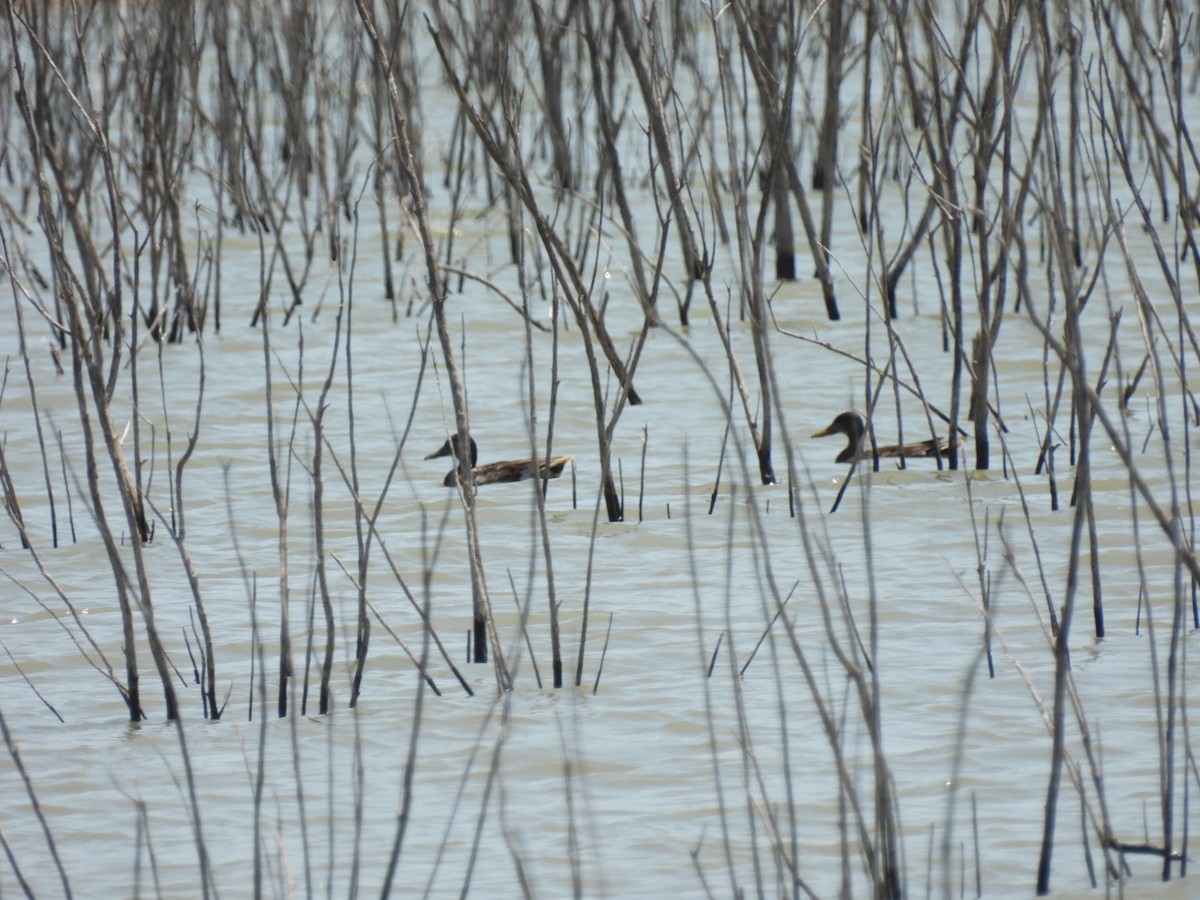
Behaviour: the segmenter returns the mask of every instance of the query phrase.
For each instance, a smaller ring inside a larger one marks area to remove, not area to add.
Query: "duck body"
[[[903,444],[878,446],[874,453],[868,448],[862,448],[862,440],[866,430],[866,424],[862,416],[854,411],[848,411],[838,415],[829,426],[813,434],[812,438],[840,434],[848,437],[848,444],[836,458],[836,462],[842,463],[865,459],[884,458],[929,458],[948,455],[950,448],[949,443],[941,438]]]
[[[478,454],[477,445],[473,438],[468,437],[470,458],[475,484],[480,485],[517,482],[535,477],[549,479],[560,477],[566,465],[573,461],[573,456],[562,456],[499,461],[478,466]],[[464,457],[460,454],[458,435],[454,434],[437,450],[424,458],[431,459],[449,456],[460,462]],[[458,464],[443,478],[443,486],[454,487],[458,485]]]

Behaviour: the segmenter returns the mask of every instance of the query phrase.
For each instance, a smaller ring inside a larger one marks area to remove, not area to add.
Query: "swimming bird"
[[[940,438],[904,444],[879,446],[873,454],[870,448],[862,448],[862,440],[867,426],[862,416],[854,411],[847,411],[838,415],[829,426],[811,436],[818,437],[841,434],[848,438],[848,444],[836,458],[836,463],[851,462],[857,459],[886,458],[927,458],[948,454],[950,448],[948,442]]]
[[[545,458],[498,461],[480,466],[478,462],[478,453],[476,441],[468,436],[470,452],[470,459],[476,485],[516,482],[534,477],[551,479],[559,477],[566,465],[574,460],[570,455]],[[451,456],[457,463],[446,475],[442,483],[447,487],[455,487],[458,482],[458,462],[462,459],[459,448],[458,434],[454,434],[438,449],[424,458],[430,459]]]

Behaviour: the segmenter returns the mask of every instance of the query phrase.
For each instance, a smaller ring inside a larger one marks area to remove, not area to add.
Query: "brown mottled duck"
[[[508,460],[479,465],[477,445],[473,438],[468,437],[471,463],[476,485],[516,482],[534,477],[550,479],[559,477],[566,465],[574,459],[570,456],[558,456],[549,458]],[[445,476],[443,484],[449,488],[458,484],[458,463],[462,458],[459,449],[458,435],[454,434],[438,449],[424,458],[431,459],[449,456],[455,458],[456,464]]]
[[[838,415],[829,426],[811,436],[818,437],[840,434],[848,437],[848,444],[835,459],[840,463],[873,458],[930,458],[940,455],[945,456],[949,451],[949,443],[942,439],[933,439],[905,444],[878,446],[874,454],[869,447],[862,448],[862,442],[866,429],[866,424],[862,416],[854,411],[848,411]]]

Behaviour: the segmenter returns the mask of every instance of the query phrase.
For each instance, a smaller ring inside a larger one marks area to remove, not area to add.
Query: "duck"
[[[573,457],[568,455],[534,459],[507,460],[478,465],[478,451],[476,441],[468,435],[470,458],[476,485],[517,482],[535,477],[547,479],[558,478],[569,463],[573,462]],[[458,462],[463,458],[459,451],[460,445],[458,433],[451,435],[439,449],[426,456],[426,460],[450,456],[456,461],[456,465],[448,472],[443,480],[443,486],[454,487],[458,484]]]
[[[873,453],[870,448],[860,449],[866,429],[866,422],[857,411],[847,411],[840,414],[825,428],[813,434],[813,438],[839,434],[845,435],[848,439],[848,445],[840,452],[835,461],[839,463],[852,462],[857,460],[877,458],[930,458],[949,454],[950,446],[946,440],[939,438],[904,444],[878,446]]]

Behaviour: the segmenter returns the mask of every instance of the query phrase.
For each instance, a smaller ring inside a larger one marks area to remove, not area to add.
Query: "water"
[[[549,486],[545,508],[568,682],[583,648],[582,686],[551,690],[547,570],[531,484],[488,486],[477,498],[482,560],[514,691],[498,695],[492,667],[465,662],[471,591],[460,505],[441,484],[447,461],[424,461],[454,422],[436,339],[419,386],[428,313],[394,322],[366,238],[356,264],[314,259],[302,313],[285,327],[276,305],[268,350],[248,321],[260,285],[257,242],[239,239],[223,255],[224,331],[176,346],[142,345],[136,361],[141,401],[135,411],[124,366],[114,407],[128,462],[138,423],[149,493],[162,517],[144,551],[158,628],[177,673],[182,725],[167,724],[139,618],[144,722],[133,726],[105,665],[123,679],[121,621],[113,575],[85,499],[83,441],[70,373],[56,374],[44,330],[24,312],[61,543],[52,547],[47,494],[11,304],[2,307],[8,381],[0,405],[5,458],[39,557],[23,550],[11,520],[1,522],[0,707],[15,750],[0,761],[0,826],[21,874],[39,897],[63,890],[16,761],[18,754],[76,896],[197,895],[204,846],[212,887],[229,897],[260,890],[273,895],[376,893],[384,882],[403,809],[408,817],[392,883],[405,895],[554,896],[728,896],[737,887],[789,894],[788,858],[818,897],[839,892],[845,856],[851,896],[865,893],[852,791],[866,840],[875,840],[871,734],[839,656],[878,682],[883,749],[897,806],[906,892],[1029,894],[1033,889],[1050,764],[1054,665],[1046,606],[1063,603],[1071,544],[1069,435],[1055,455],[1060,508],[1052,511],[1048,476],[1034,471],[1044,415],[1044,341],[1022,312],[1003,319],[994,388],[1011,459],[984,472],[860,467],[837,513],[828,513],[847,468],[832,461],[840,446],[808,436],[864,397],[862,364],[797,334],[853,355],[885,354],[885,328],[854,292],[868,282],[860,243],[848,219],[835,234],[843,321],[826,323],[814,281],[778,286],[771,356],[782,402],[774,447],[781,478],[791,449],[801,518],[789,515],[789,485],[760,486],[737,398],[727,445],[729,370],[709,309],[699,300],[681,329],[664,301],[664,328],[651,331],[635,381],[646,403],[625,410],[615,434],[627,521],[603,521],[592,395],[577,325],[560,316],[554,452],[575,455],[574,471]],[[1067,713],[1067,746],[1087,802],[1063,779],[1052,884],[1064,897],[1089,892],[1088,855],[1103,883],[1103,856],[1083,816],[1106,814],[1119,841],[1161,843],[1160,705],[1164,704],[1176,559],[1106,438],[1096,435],[1092,479],[1107,637],[1092,637],[1087,543],[1071,645],[1076,706]],[[539,430],[549,417],[553,336],[536,330],[528,347],[521,318],[486,287],[469,281],[448,305],[482,462],[528,455],[528,353],[532,356]],[[318,717],[314,686],[304,715],[275,719],[281,596],[280,521],[270,487],[268,420],[288,493],[286,556],[293,657],[301,680],[316,575],[310,467],[317,439],[309,419],[332,359],[336,362],[324,420],[324,557],[337,624],[332,713]],[[1103,394],[1159,504],[1187,485],[1179,380],[1167,373],[1177,471],[1168,470],[1146,380],[1123,418],[1116,410],[1117,378]],[[184,540],[214,632],[221,721],[205,721],[192,673],[193,604],[171,524],[170,482],[202,403],[197,445],[183,475]],[[896,328],[933,404],[949,409],[949,366],[936,316],[937,276],[919,266]],[[360,703],[348,709],[357,606],[354,502],[343,480],[353,453],[364,507],[381,503],[368,577],[373,626]],[[1094,378],[1109,338],[1108,305],[1123,312],[1117,359],[1127,380],[1144,355],[1131,295],[1113,258],[1107,287],[1086,313],[1086,351]],[[502,219],[468,220],[459,239],[471,264],[518,297]],[[598,277],[610,296],[606,322],[623,352],[642,323],[617,252]],[[1127,892],[1185,897],[1189,879],[1158,885],[1159,858],[1130,854]],[[475,693],[469,697],[425,635],[417,610],[427,601],[434,629]],[[341,298],[352,303],[352,376],[333,324]],[[1133,260],[1145,279],[1156,271],[1149,237],[1129,229]],[[755,394],[750,330],[734,318],[733,343]],[[107,510],[131,566],[129,538],[102,458]],[[874,420],[883,441],[900,429],[886,388]],[[980,571],[989,593],[995,678],[988,677]],[[905,439],[924,438],[921,406],[905,397]],[[1195,691],[1188,628],[1180,644],[1181,690]],[[1103,772],[1103,812],[1086,759],[1085,729]],[[733,250],[722,249],[715,283],[736,284]],[[1175,753],[1177,816],[1186,809],[1179,733]],[[1195,314],[1196,272],[1182,268],[1186,314]],[[412,659],[426,653],[439,696],[424,687]],[[431,114],[427,141],[448,140],[449,120]],[[0,870],[0,893],[20,890],[12,865]],[[99,649],[93,648],[56,593],[62,590]],[[62,430],[64,477],[52,433]],[[435,195],[435,225],[449,212]]]
[[[845,749],[859,788],[869,784],[869,746],[823,628],[797,519],[789,518],[786,488],[761,486],[727,468],[714,515],[705,514],[724,425],[702,385],[680,385],[690,364],[673,341],[655,335],[638,376],[647,404],[628,413],[620,445],[629,511],[642,501],[645,522],[596,526],[583,689],[536,689],[507,578],[532,608],[529,625],[541,678],[549,679],[548,616],[529,485],[484,488],[479,498],[483,556],[508,658],[520,667],[515,692],[496,699],[490,668],[463,664],[462,639],[469,626],[469,584],[457,502],[439,483],[445,461],[421,461],[442,435],[436,391],[427,388],[378,527],[398,570],[420,599],[421,572],[441,530],[430,595],[436,627],[478,695],[466,698],[442,663],[431,667],[443,697],[426,696],[416,719],[418,679],[397,641],[375,626],[359,710],[346,710],[355,599],[348,576],[329,566],[340,626],[332,716],[282,720],[247,717],[252,645],[247,587],[229,529],[236,531],[243,565],[255,575],[269,692],[274,696],[278,591],[277,529],[266,476],[261,355],[241,337],[205,340],[208,375],[201,439],[184,481],[188,544],[216,633],[219,694],[229,705],[220,723],[203,723],[180,633],[188,619],[189,596],[163,525],[147,553],[159,620],[176,666],[203,833],[219,890],[241,894],[253,869],[253,834],[261,835],[269,892],[346,891],[355,862],[362,889],[376,891],[388,860],[410,746],[416,746],[413,806],[396,882],[408,892],[430,885],[434,897],[456,893],[466,880],[477,821],[488,806],[470,884],[485,897],[516,891],[516,858],[535,893],[559,894],[571,884],[573,858],[588,895],[696,894],[700,880],[687,854],[696,849],[706,881],[720,894],[728,883],[716,784],[723,790],[737,877],[746,878],[753,841],[768,861],[765,809],[787,820],[785,773],[790,773],[804,878],[822,895],[836,890],[840,848],[837,785],[817,711],[787,644],[762,649],[741,682],[733,679],[774,612],[766,569],[782,597],[798,584],[787,609],[831,715],[846,722]],[[1014,481],[999,473],[937,473],[929,462],[858,476],[837,514],[824,515],[845,469],[830,462],[837,448],[804,436],[836,413],[841,399],[806,391],[787,402],[792,445],[814,480],[801,491],[809,534],[835,556],[859,630],[865,630],[871,585],[864,568],[864,533],[871,537],[885,743],[905,830],[910,890],[923,890],[930,829],[940,843],[955,752],[959,753],[951,878],[965,852],[967,881],[974,878],[969,799],[977,805],[982,883],[989,893],[1029,889],[1048,768],[1049,740],[1039,704],[1049,702],[1053,673],[1035,567]],[[148,890],[152,847],[161,891],[178,896],[197,890],[196,856],[178,734],[164,723],[143,650],[146,723],[130,729],[117,692],[85,660],[60,623],[64,612],[10,534],[5,537],[4,646],[66,722],[58,724],[7,661],[1,705],[74,884],[102,893],[127,891],[136,872]],[[1167,637],[1136,630],[1137,580],[1129,544],[1129,488],[1112,456],[1098,452],[1095,486],[1109,637],[1094,642],[1084,607],[1076,618],[1075,673],[1088,728],[1100,736],[1110,814],[1127,839],[1138,840],[1143,819],[1155,820],[1159,766],[1152,687]],[[596,462],[584,389],[563,380],[556,447],[576,454],[576,509],[567,478],[550,485],[547,506],[568,673],[574,670],[592,539]],[[366,302],[355,340],[356,439],[364,497],[374,505],[412,389],[417,342],[410,329],[370,320]],[[501,343],[468,338],[472,420],[486,459],[520,454],[518,387],[522,362]],[[120,648],[118,610],[102,553],[76,495],[77,545],[41,553],[115,666]],[[1060,603],[1072,513],[1048,511],[1045,478],[1032,476],[1028,456],[1017,463],[1055,602]],[[8,766],[5,833],[40,892],[54,893],[56,881],[20,785]],[[293,461],[290,581],[295,639],[313,587],[308,487]],[[419,655],[418,619],[375,551],[368,592],[377,614]],[[1056,884],[1085,884],[1077,801],[1065,790],[1055,861]],[[329,467],[325,520],[329,550],[349,567],[353,559],[352,505]],[[996,679],[985,677],[974,527],[986,548],[996,628]],[[1143,521],[1155,616],[1163,629],[1172,559]],[[168,383],[186,397],[195,393],[195,348],[168,348]],[[66,425],[70,386],[47,373],[37,378],[44,408]],[[815,351],[779,341],[776,365],[800,382]],[[315,387],[330,329],[305,327],[306,370]],[[1003,562],[996,526],[1001,514],[1032,600]],[[168,403],[176,447],[192,415],[182,400]],[[650,427],[644,498],[636,480],[641,425]],[[1155,880],[1152,860],[1132,859],[1139,893]],[[332,431],[344,433],[344,394],[328,413]],[[257,828],[253,800],[261,753],[265,780]],[[137,804],[146,804],[145,844],[138,862]],[[10,447],[29,440],[11,430],[24,420],[7,408]],[[725,633],[712,681],[702,678],[720,634]],[[836,613],[831,626],[844,652],[852,643]],[[758,505],[762,535],[749,528],[749,503]],[[749,740],[756,771],[746,772],[741,741]],[[296,452],[311,454],[311,433],[302,428]],[[54,615],[46,615],[17,584],[41,596]],[[590,692],[607,639],[599,691]],[[286,429],[292,411],[281,403],[277,424]],[[1032,433],[1007,439],[1028,452]],[[332,440],[345,465],[344,434]]]

